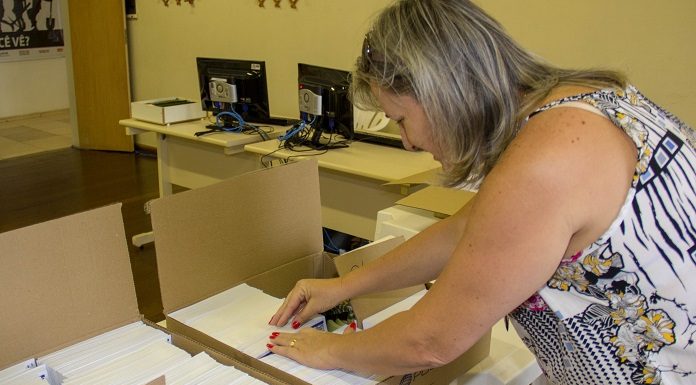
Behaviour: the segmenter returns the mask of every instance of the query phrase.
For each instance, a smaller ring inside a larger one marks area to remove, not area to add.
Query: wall
[[[134,100],[173,96],[199,99],[195,57],[201,56],[264,60],[267,64],[271,115],[297,117],[296,63],[301,62],[347,70],[351,69],[372,16],[391,0],[302,0],[297,3],[297,9],[291,9],[288,1],[282,0],[280,9],[275,8],[272,0],[267,0],[264,8],[259,8],[257,0],[196,0],[193,7],[184,2],[178,7],[173,0],[167,8],[159,1],[137,2],[137,20],[129,21],[129,34],[132,93]],[[696,38],[696,24],[691,20],[696,13],[696,2],[689,0],[654,1],[650,0],[587,0],[560,4],[553,0],[477,0],[479,4],[499,20],[522,45],[557,65],[576,67],[604,66],[625,71],[645,94],[672,111],[693,126],[696,122],[696,97],[695,51],[691,48]],[[154,145],[154,139],[140,138],[139,143]]]
[[[0,63],[0,119],[49,111],[65,109],[69,108],[65,58],[52,58],[48,59]]]

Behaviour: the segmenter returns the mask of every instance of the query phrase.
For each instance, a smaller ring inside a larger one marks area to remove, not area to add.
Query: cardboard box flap
[[[385,185],[417,185],[421,184],[436,185],[440,184],[441,176],[443,172],[442,168],[438,167],[430,170],[415,174],[396,180],[385,183]]]
[[[343,254],[334,258],[334,262],[339,275],[344,275],[351,271],[359,268],[379,257],[404,242],[404,238],[401,236],[379,240],[362,247]],[[419,291],[423,290],[424,285],[416,285],[410,287],[391,291],[366,295],[350,299],[351,305],[356,316],[359,322],[383,309],[388,307]]]
[[[0,282],[3,292],[0,298],[0,306],[3,314],[0,318],[0,368],[41,353],[46,353],[112,328],[134,322],[140,318],[121,212],[121,204],[116,204],[0,234]]]
[[[397,201],[396,203],[402,205],[419,209],[423,209],[448,216],[455,213],[469,202],[476,194],[475,192],[444,187],[436,186],[428,186],[407,196]]]
[[[151,203],[151,215],[162,299],[165,314],[194,303],[227,289],[242,281],[278,266],[302,257],[323,252],[318,171],[317,160],[304,160],[268,169],[264,169],[237,176],[216,184],[160,198]]]

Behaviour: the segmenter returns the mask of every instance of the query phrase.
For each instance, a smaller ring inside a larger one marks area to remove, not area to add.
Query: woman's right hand
[[[346,299],[343,295],[342,278],[323,279],[304,279],[297,282],[295,286],[287,296],[284,302],[269,321],[269,325],[278,326],[283,326],[293,317],[292,324],[293,328],[297,328],[303,323],[318,314],[332,308],[342,301]]]

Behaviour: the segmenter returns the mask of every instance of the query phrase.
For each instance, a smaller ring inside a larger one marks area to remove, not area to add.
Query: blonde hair
[[[592,70],[581,71],[561,69],[548,64],[521,48],[496,21],[469,0],[400,0],[383,10],[374,23],[366,38],[363,55],[358,59],[357,68],[353,75],[351,97],[356,106],[368,109],[379,109],[378,103],[369,87],[373,84],[401,95],[411,95],[422,105],[433,130],[433,139],[442,151],[446,174],[444,183],[451,186],[466,183],[477,183],[491,170],[502,153],[515,136],[520,125],[536,104],[546,97],[553,88],[562,84],[584,85],[599,88],[624,87],[626,81],[621,74],[612,71]]]

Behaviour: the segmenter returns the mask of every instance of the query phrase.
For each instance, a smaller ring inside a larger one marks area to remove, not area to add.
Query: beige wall
[[[50,111],[68,109],[68,96],[65,58],[50,58],[38,60],[5,62],[0,64],[0,119],[4,118],[21,116]]]
[[[137,2],[137,20],[129,21],[129,33],[132,91],[134,100],[173,96],[199,98],[194,57],[201,56],[265,60],[267,65],[271,114],[281,116],[297,117],[296,70],[298,62],[350,70],[358,53],[370,18],[391,0],[300,0],[296,9],[291,9],[288,1],[282,0],[280,9],[275,8],[272,1],[266,1],[265,8],[259,8],[257,0],[196,0],[194,8],[187,4],[164,6],[161,1]],[[498,19],[521,44],[557,65],[576,67],[606,66],[625,71],[645,94],[681,117],[692,126],[696,123],[696,83],[696,53],[692,45],[696,38],[696,2],[691,0],[610,0],[559,1],[555,0],[477,0],[483,7]]]

